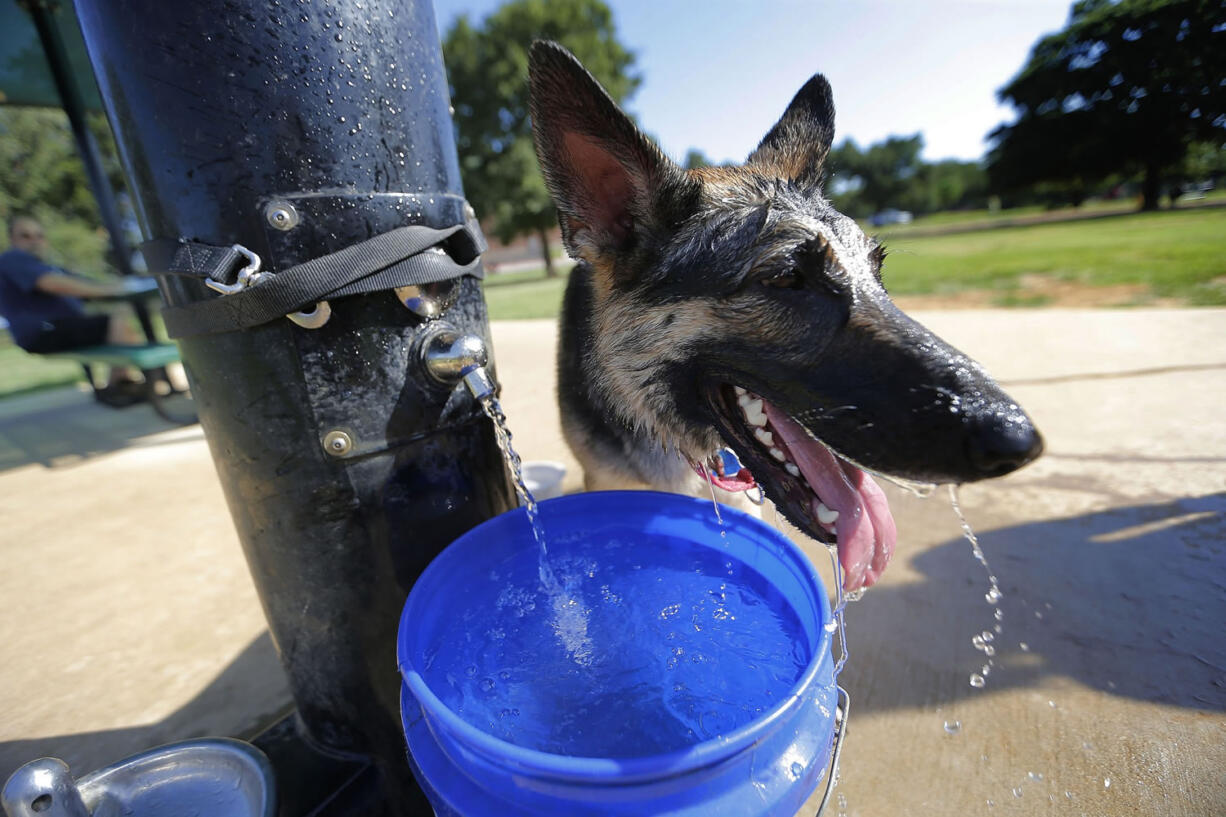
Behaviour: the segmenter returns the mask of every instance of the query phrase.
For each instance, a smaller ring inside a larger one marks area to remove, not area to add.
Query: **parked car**
[[[913,222],[913,214],[909,211],[900,210],[891,208],[879,212],[870,217],[869,221],[874,226],[882,226],[894,224],[907,224]]]

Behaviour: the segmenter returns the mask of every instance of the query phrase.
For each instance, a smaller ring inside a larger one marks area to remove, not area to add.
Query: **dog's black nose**
[[[1004,475],[1013,471],[1037,458],[1043,452],[1043,440],[1038,431],[1025,415],[1015,412],[991,413],[979,419],[967,442],[967,453],[972,465],[984,478]]]

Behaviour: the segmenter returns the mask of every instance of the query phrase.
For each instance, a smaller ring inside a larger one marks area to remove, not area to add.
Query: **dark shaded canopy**
[[[0,0],[0,104],[43,107],[61,107],[61,101],[52,78],[45,53],[30,16],[16,0]],[[100,111],[102,107],[79,27],[68,2],[52,4],[54,19],[66,48],[71,71],[76,76],[85,107],[92,111]]]

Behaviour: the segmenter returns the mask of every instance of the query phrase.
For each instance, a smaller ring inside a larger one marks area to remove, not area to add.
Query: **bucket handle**
[[[839,703],[835,714],[842,717],[837,718],[832,755],[826,778],[826,787],[818,809],[815,817],[822,817],[834,788],[837,784],[839,762],[844,738],[847,730],[849,706],[849,694],[839,685],[837,688]]]

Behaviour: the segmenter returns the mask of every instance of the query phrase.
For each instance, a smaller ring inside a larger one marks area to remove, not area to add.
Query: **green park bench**
[[[180,425],[188,425],[198,421],[197,413],[189,391],[178,387],[168,375],[166,367],[179,361],[179,351],[174,343],[155,342],[140,346],[102,345],[40,355],[45,358],[72,361],[82,364],[88,383],[98,392],[92,369],[93,365],[133,367],[141,371],[146,387],[146,398],[157,414],[168,421]],[[8,322],[0,317],[0,333],[7,332]]]
[[[174,343],[152,343],[142,346],[101,345],[41,355],[49,359],[71,360],[81,364],[91,385],[97,390],[91,367],[97,364],[137,368],[141,371],[145,384],[147,400],[157,414],[172,423],[185,425],[197,422],[197,413],[189,392],[177,386],[167,374],[166,367],[179,361],[179,350]]]

